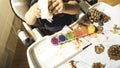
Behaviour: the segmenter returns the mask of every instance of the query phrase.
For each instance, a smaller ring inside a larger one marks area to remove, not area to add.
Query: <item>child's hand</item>
[[[39,9],[38,10],[38,6],[36,2],[34,5],[32,5],[30,9],[29,9],[25,15],[25,19],[26,23],[30,24],[28,25],[33,25],[38,17],[39,19],[40,17],[40,13],[41,13]]]
[[[64,9],[64,4],[62,0],[52,0],[50,4],[49,5],[49,10],[54,14],[62,13],[62,12]]]

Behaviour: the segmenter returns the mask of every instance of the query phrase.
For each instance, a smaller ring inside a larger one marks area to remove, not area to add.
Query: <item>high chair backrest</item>
[[[27,0],[10,0],[10,4],[12,9],[16,16],[18,16],[23,22],[24,20],[24,18],[25,14],[29,8],[27,4]]]

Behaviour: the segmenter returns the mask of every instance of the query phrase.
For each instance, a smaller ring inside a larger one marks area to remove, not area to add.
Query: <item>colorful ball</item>
[[[54,45],[58,45],[59,44],[59,40],[55,37],[54,36],[51,40],[52,44]]]
[[[88,33],[90,34],[95,32],[95,26],[93,24],[89,24],[91,25],[88,25]]]
[[[86,36],[88,34],[88,30],[86,26],[82,26],[81,25],[80,30],[82,34],[82,36]]]
[[[80,29],[74,29],[73,32],[75,38],[80,38],[82,35],[82,33]]]
[[[74,36],[72,32],[68,32],[66,35],[66,37],[69,41],[70,40],[74,38]]]
[[[59,42],[64,42],[66,39],[67,38],[63,35],[59,35]]]

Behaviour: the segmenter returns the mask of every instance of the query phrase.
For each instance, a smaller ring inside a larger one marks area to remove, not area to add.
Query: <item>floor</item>
[[[27,55],[26,54],[27,47],[25,47],[19,38],[17,39],[17,45],[16,45],[15,55],[14,56],[13,62],[11,66],[11,68],[29,68],[28,61],[27,61]],[[16,16],[15,21],[16,23],[21,23],[21,21]],[[22,28],[21,29],[24,29],[23,25],[21,24],[16,25],[16,27]],[[17,34],[17,33],[15,32]],[[17,37],[19,37],[17,36]],[[21,25],[21,26],[20,25]],[[17,31],[17,30],[16,30]]]
[[[28,62],[27,59],[26,52],[27,48],[25,47],[24,46],[21,42],[22,41],[18,40],[17,47],[16,46],[16,51],[12,65],[12,67],[10,68],[29,68]],[[115,1],[111,0],[100,0],[98,1],[102,1],[109,4],[113,6],[119,3],[120,3],[120,0],[113,0]]]
[[[11,68],[29,68],[29,65],[28,64],[26,52],[27,48],[25,47],[24,46],[19,39],[18,41],[17,45],[18,44],[16,48],[16,52],[15,55],[12,66]]]

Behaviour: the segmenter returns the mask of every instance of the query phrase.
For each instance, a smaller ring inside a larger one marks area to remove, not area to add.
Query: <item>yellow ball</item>
[[[89,24],[91,25],[88,25],[88,33],[90,34],[95,32],[95,26],[93,24]]]

